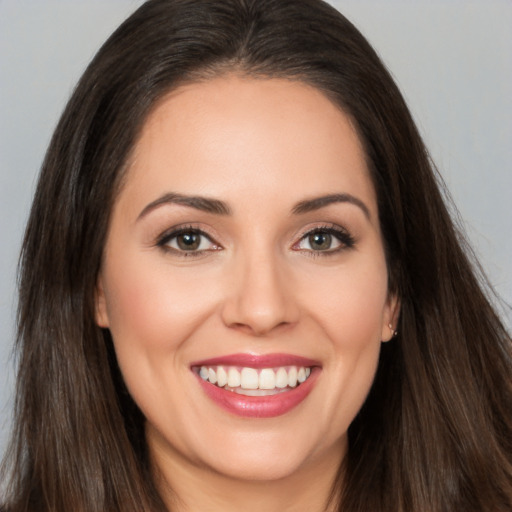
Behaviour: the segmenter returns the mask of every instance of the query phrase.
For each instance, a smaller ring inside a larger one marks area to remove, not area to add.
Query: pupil
[[[327,233],[317,233],[310,235],[309,240],[310,244],[313,249],[320,250],[325,250],[330,249],[331,245],[331,235]]]
[[[187,233],[177,236],[177,242],[180,249],[188,251],[197,249],[200,243],[200,238],[197,234],[191,233]]]

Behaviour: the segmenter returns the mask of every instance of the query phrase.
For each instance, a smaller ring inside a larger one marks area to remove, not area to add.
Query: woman
[[[512,505],[512,399],[510,339],[484,294],[444,205],[425,149],[397,88],[370,46],[351,24],[328,5],[315,1],[159,1],[148,1],[113,34],[85,72],[55,132],[39,182],[23,246],[19,319],[20,359],[15,435],[8,461],[12,476],[6,502],[7,510],[292,510],[395,511],[508,510]]]

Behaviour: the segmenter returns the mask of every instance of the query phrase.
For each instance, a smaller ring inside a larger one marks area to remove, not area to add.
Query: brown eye
[[[311,230],[303,235],[299,242],[294,245],[294,249],[317,254],[325,253],[326,255],[330,254],[334,254],[342,250],[352,248],[355,242],[352,236],[344,229],[337,227],[324,227]]]
[[[219,250],[220,248],[217,244],[213,242],[209,236],[200,230],[192,229],[179,229],[164,236],[158,243],[159,246],[165,249],[174,251],[175,253],[190,254],[196,253],[200,254],[206,251]]]
[[[309,245],[312,250],[319,251],[323,251],[331,249],[332,245],[332,235],[328,233],[322,232],[318,232],[309,235],[308,238]]]
[[[188,232],[190,233],[185,233],[181,234],[176,237],[176,243],[179,249],[186,251],[193,251],[198,249],[201,243],[201,235],[197,233]]]

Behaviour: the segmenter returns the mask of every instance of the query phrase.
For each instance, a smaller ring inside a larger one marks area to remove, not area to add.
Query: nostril
[[[256,327],[253,325],[239,322],[235,322],[227,325],[232,329],[236,330],[242,333],[256,337],[263,337],[271,333],[280,332],[289,328],[293,325],[291,322],[286,322],[285,321],[272,325],[267,328],[262,326]]]

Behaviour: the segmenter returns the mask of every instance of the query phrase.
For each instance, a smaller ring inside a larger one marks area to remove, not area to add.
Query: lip
[[[262,354],[262,355],[246,353],[239,353],[222,356],[194,362],[190,365],[191,367],[210,366],[233,366],[248,367],[257,369],[266,368],[272,368],[284,366],[292,366],[317,367],[321,366],[318,361],[300,356],[282,353],[268,354]]]
[[[259,369],[286,366],[303,366],[311,368],[311,373],[308,379],[296,387],[288,391],[268,396],[246,396],[219,387],[204,380],[195,372],[196,378],[207,396],[217,405],[227,411],[240,417],[255,418],[271,418],[285,414],[301,404],[307,397],[314,387],[316,383],[321,370],[319,362],[314,360],[298,356],[286,354],[268,354],[264,355],[244,354],[233,354],[195,362],[191,365],[191,369],[203,366],[232,366],[249,367]]]

